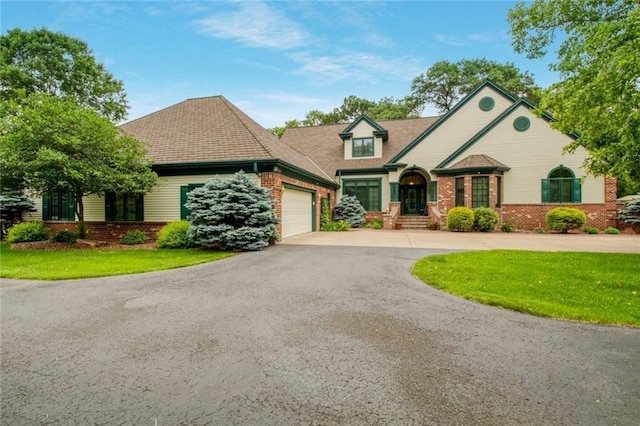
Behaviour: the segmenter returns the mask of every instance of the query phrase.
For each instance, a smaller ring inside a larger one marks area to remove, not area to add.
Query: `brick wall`
[[[85,222],[89,240],[90,239],[101,241],[119,241],[128,232],[132,230],[142,230],[150,239],[155,241],[157,238],[157,233],[167,222]],[[57,222],[45,222],[45,225],[54,233],[61,230],[68,230],[77,232],[77,222]]]

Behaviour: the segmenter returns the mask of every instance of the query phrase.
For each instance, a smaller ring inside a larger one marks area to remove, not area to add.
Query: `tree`
[[[20,103],[6,100],[0,103],[0,178],[3,186],[15,191],[27,189],[40,193],[55,190],[72,192],[75,200],[75,213],[79,221],[79,233],[84,237],[84,212],[83,197],[92,194],[103,195],[108,192],[134,194],[147,192],[159,179],[151,169],[144,146],[137,140],[121,133],[117,127],[94,111],[77,105],[75,101],[40,93],[29,96]]]
[[[5,100],[9,99],[20,100],[34,93],[44,93],[74,100],[80,105],[89,108],[114,121],[120,121],[126,118],[128,107],[122,81],[116,80],[95,58],[85,42],[61,33],[53,32],[45,28],[26,31],[16,28],[0,37],[0,99]]]
[[[534,103],[538,101],[540,89],[536,86],[532,75],[527,72],[522,72],[512,63],[501,64],[494,61],[490,61],[485,58],[480,59],[462,60],[455,63],[446,60],[436,62],[424,73],[413,79],[411,87],[412,92],[411,96],[414,100],[414,105],[419,108],[427,104],[433,105],[442,113],[449,111],[457,102],[485,79],[490,79],[516,95],[526,97]]]
[[[348,195],[344,195],[341,199],[335,206],[334,221],[345,221],[349,223],[351,227],[355,228],[365,222],[365,218],[366,210],[355,196]]]
[[[213,248],[239,250],[259,250],[272,244],[278,239],[276,226],[278,221],[274,208],[274,201],[271,196],[270,191],[259,186],[242,172],[238,172],[228,179],[218,178],[211,179],[203,186],[189,192],[185,207],[189,209],[191,225],[188,232],[190,237],[196,245]]]
[[[594,175],[612,175],[635,182],[640,181],[640,70],[640,5],[637,1],[581,0],[536,0],[531,3],[521,2],[511,9],[508,16],[515,50],[520,53],[526,53],[528,58],[541,58],[545,56],[549,47],[555,47],[556,35],[561,34],[556,63],[550,64],[550,69],[559,73],[561,80],[543,92],[539,109],[550,111],[556,120],[552,126],[566,133],[575,133],[580,136],[565,149],[570,152],[582,145],[590,154],[584,166]]]

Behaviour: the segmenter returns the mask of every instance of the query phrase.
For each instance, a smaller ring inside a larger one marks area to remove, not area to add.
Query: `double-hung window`
[[[142,194],[123,194],[107,193],[105,199],[105,217],[106,221],[144,221],[143,202],[143,198]]]
[[[370,157],[374,156],[374,139],[371,137],[364,138],[354,138],[352,142],[352,157]]]

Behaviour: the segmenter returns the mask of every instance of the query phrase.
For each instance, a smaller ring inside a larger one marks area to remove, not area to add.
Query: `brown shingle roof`
[[[213,162],[254,159],[278,159],[324,178],[329,178],[316,164],[304,155],[282,142],[222,96],[190,99],[121,125],[121,129],[126,133],[144,142],[147,146],[149,156],[155,164],[202,162]]]
[[[284,133],[281,140],[311,158],[329,175],[335,176],[337,170],[342,170],[368,168],[381,168],[420,134],[436,121],[440,117],[425,117],[408,119],[381,121],[377,122],[380,126],[388,131],[388,140],[383,143],[383,158],[374,158],[351,160],[344,160],[344,143],[340,134],[349,124],[340,124],[311,127],[289,128]]]
[[[490,168],[490,167],[502,169],[509,169],[509,167],[487,155],[469,155],[463,159],[447,168],[447,169],[451,170],[473,168]]]

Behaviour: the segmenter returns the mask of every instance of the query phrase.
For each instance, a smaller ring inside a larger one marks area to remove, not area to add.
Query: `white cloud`
[[[461,36],[451,36],[439,33],[433,34],[435,40],[443,44],[458,47],[466,46],[470,44],[480,43],[485,44],[485,43],[500,42],[509,38],[508,33],[495,31],[494,32],[474,33]]]
[[[292,105],[312,105],[316,106],[319,104],[328,103],[327,101],[317,98],[308,97],[302,96],[296,94],[280,92],[273,92],[271,93],[261,94],[260,97],[272,101]]]
[[[435,35],[434,33],[434,38],[439,42],[447,45],[460,47],[461,46],[465,46],[467,43],[465,39],[463,38],[449,36],[442,34],[436,33]]]
[[[301,46],[307,38],[306,34],[295,22],[291,21],[283,14],[279,13],[261,2],[243,2],[239,4],[239,9],[234,11],[217,13],[208,18],[195,21],[202,33],[218,38],[235,40],[248,47],[260,47],[282,49],[289,49]]]

